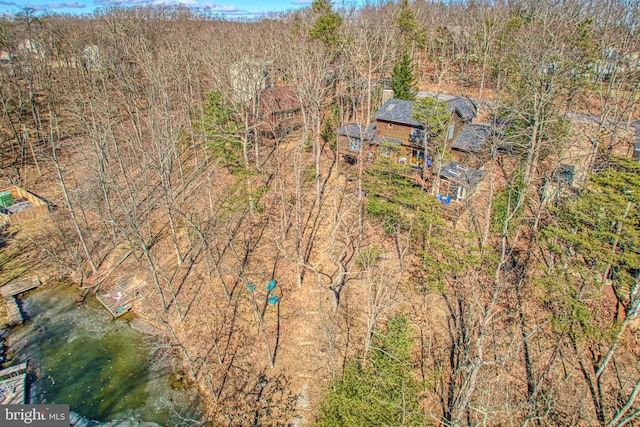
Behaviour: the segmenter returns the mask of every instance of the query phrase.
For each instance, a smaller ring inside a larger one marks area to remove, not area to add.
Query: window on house
[[[424,153],[422,150],[418,150],[414,149],[412,152],[410,165],[413,166],[418,167],[422,167],[424,164]]]
[[[350,138],[349,141],[349,150],[359,152],[360,150],[361,145],[361,141],[360,138]]]
[[[289,119],[291,119],[295,117],[295,112],[293,111],[291,111],[286,113],[286,117]]]
[[[414,142],[418,143],[419,142],[423,142],[424,140],[425,135],[424,130],[414,128],[412,131],[410,138],[411,141]]]
[[[449,128],[448,139],[452,139],[454,134],[454,125],[450,125]]]
[[[392,123],[388,123],[388,128],[393,128],[393,124]]]

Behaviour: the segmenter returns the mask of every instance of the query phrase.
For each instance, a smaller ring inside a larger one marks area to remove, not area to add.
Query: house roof
[[[347,136],[353,138],[360,138],[366,141],[372,141],[377,142],[381,139],[376,135],[376,125],[374,124],[368,126],[360,125],[352,123],[348,123],[338,129],[337,134]]]
[[[477,153],[477,152],[481,151],[487,139],[492,132],[492,126],[485,124],[467,124],[456,137],[453,142],[451,147],[461,151]]]
[[[412,118],[412,109],[415,101],[403,100],[392,98],[385,102],[375,114],[374,119],[379,120],[403,124],[415,127],[422,127],[420,123],[416,121]],[[418,92],[418,98],[430,97],[446,104],[448,112],[458,114],[463,120],[470,121],[477,116],[477,108],[474,102],[469,98],[445,94],[439,94],[423,91]]]
[[[300,104],[295,95],[291,87],[274,87],[270,88],[263,90],[260,96],[261,107],[265,110],[271,112],[295,111],[301,108]]]
[[[452,161],[441,167],[439,174],[441,178],[453,181],[467,188],[473,187],[481,180],[484,175],[483,171],[478,169],[470,168],[459,163]]]
[[[416,121],[412,118],[412,109],[415,102],[391,98],[385,102],[375,114],[374,119],[379,120],[403,124],[415,127],[421,127],[420,123]]]
[[[436,100],[440,102],[447,102],[458,97],[459,96],[442,93],[439,93],[427,91],[419,91],[416,96],[418,100],[419,99],[420,99],[428,97]]]
[[[468,98],[458,97],[447,102],[447,108],[450,113],[456,112],[464,121],[469,121],[476,117],[477,113],[476,114],[477,108]]]
[[[417,99],[428,97],[447,104],[447,110],[451,113],[456,112],[464,121],[469,121],[476,117],[477,113],[477,109],[476,102],[470,98],[461,96],[423,91],[419,91],[417,95]]]

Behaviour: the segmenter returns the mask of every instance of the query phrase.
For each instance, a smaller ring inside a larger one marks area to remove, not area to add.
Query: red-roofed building
[[[302,115],[300,103],[291,87],[273,87],[266,89],[261,93],[258,106],[258,110],[257,131],[262,134],[273,137],[279,137],[301,126],[302,122]]]

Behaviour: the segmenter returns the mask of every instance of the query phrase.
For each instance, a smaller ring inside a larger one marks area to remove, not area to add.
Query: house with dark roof
[[[481,166],[484,162],[489,150],[489,141],[494,133],[492,126],[485,124],[478,124],[470,123],[463,127],[461,131],[454,138],[451,143],[451,152],[453,160],[472,166]]]
[[[399,161],[418,169],[422,168],[425,160],[424,145],[424,127],[413,118],[412,110],[415,102],[392,98],[387,100],[375,114],[378,136],[394,141],[398,141],[400,149],[396,151],[396,156]],[[476,115],[477,109],[472,101],[467,98],[441,94],[437,95],[426,92],[420,92],[424,97],[431,96],[447,105],[447,109],[451,114],[447,138],[450,142],[457,137]],[[468,130],[462,137],[459,142],[460,151],[465,152],[466,144],[482,144],[486,137],[482,138],[485,128],[479,127]]]
[[[366,162],[378,155],[411,167],[414,173],[422,173],[424,167],[430,168],[437,166],[425,150],[425,127],[413,118],[413,107],[416,102],[391,98],[386,100],[374,115],[375,124],[367,126],[352,124],[345,125],[338,129],[337,146],[338,152],[348,164],[357,164],[361,152]],[[438,101],[445,102],[451,115],[450,127],[447,135],[452,161],[421,178],[428,182],[435,173],[440,179],[440,197],[448,202],[464,200],[474,193],[485,172],[479,169],[482,164],[483,155],[488,145],[488,140],[493,134],[493,128],[489,125],[469,123],[476,117],[476,105],[467,98],[444,95],[434,95]]]
[[[466,199],[475,193],[477,187],[484,175],[483,170],[468,167],[456,162],[452,161],[440,167],[439,176],[441,179],[439,190],[439,195],[447,200],[461,201]]]
[[[413,101],[402,100],[391,98],[386,101],[374,115],[376,122],[377,135],[386,141],[396,145],[397,150],[384,150],[378,154],[392,158],[402,163],[413,167],[419,170],[423,167],[425,157],[423,144],[424,132],[424,127],[412,117]]]
[[[282,136],[302,125],[302,114],[301,105],[291,87],[271,87],[263,90],[260,95],[258,105],[258,122],[257,131],[266,136],[277,137]]]

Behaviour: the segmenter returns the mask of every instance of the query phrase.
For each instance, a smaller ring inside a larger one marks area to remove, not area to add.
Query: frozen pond
[[[198,418],[198,393],[175,380],[169,357],[160,357],[149,339],[131,327],[125,319],[114,320],[94,298],[89,298],[78,308],[74,300],[77,290],[72,287],[59,287],[37,290],[22,301],[22,308],[29,318],[24,326],[13,329],[9,337],[9,344],[20,361],[28,361],[38,378],[31,387],[32,403],[67,403],[73,411],[87,418],[100,421],[125,420],[157,423],[164,426],[194,425],[186,418]]]

